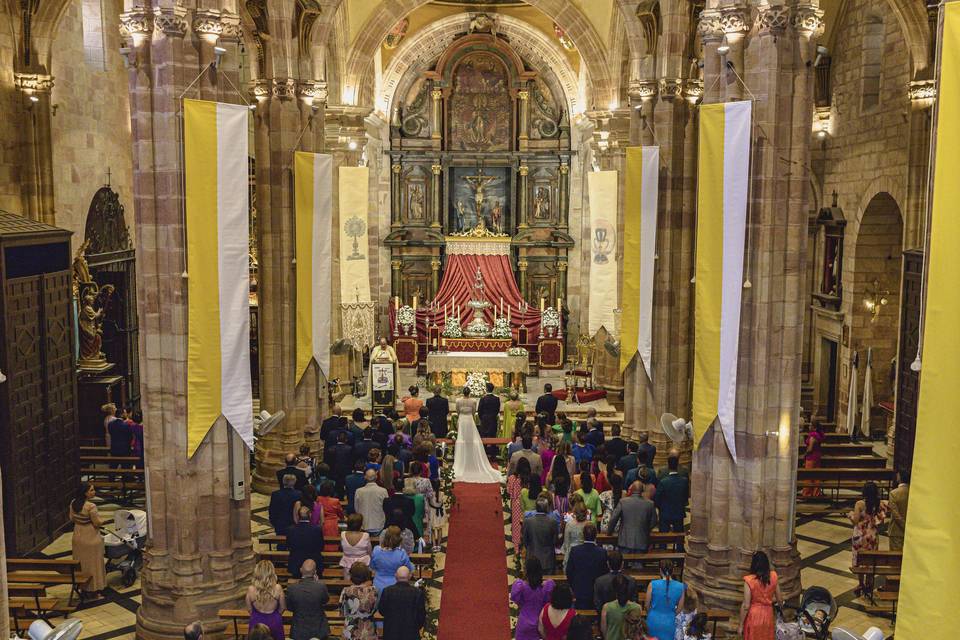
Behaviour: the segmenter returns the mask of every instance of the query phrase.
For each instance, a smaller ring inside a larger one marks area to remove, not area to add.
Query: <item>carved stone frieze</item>
[[[221,20],[221,14],[219,10],[201,9],[196,9],[193,14],[192,27],[193,32],[199,35],[219,37],[223,32],[223,23]]]
[[[288,100],[300,95],[306,97],[306,94],[301,93],[300,86],[310,85],[314,87],[304,90],[317,91],[316,87],[312,85],[323,84],[324,102],[326,98],[326,83],[302,82],[289,78],[274,78],[272,79],[262,79],[254,80],[251,84],[251,90],[254,97],[258,99],[275,98],[283,100]]]
[[[153,15],[145,7],[139,6],[131,10],[120,14],[120,32],[122,36],[149,36],[153,30]]]
[[[727,7],[720,10],[720,27],[724,34],[746,34],[750,28],[750,9],[746,7]]]
[[[45,74],[37,74],[15,73],[14,76],[16,89],[31,94],[42,93],[50,93],[54,85],[53,77]]]
[[[935,81],[931,79],[925,80],[914,80],[910,82],[908,93],[911,102],[932,102],[936,97],[936,85]]]
[[[682,95],[683,89],[683,80],[680,78],[661,78],[659,84],[659,90],[661,99],[669,101]]]
[[[297,85],[297,96],[303,98],[308,99],[316,103],[321,103],[326,104],[328,97],[327,87],[326,82],[318,81],[300,81]]]
[[[154,13],[153,22],[155,30],[170,36],[180,37],[184,37],[188,30],[187,11],[185,7],[178,5],[170,7],[158,7],[154,8]]]
[[[683,95],[686,100],[692,104],[695,104],[702,99],[704,91],[703,81],[700,79],[688,79],[684,81]]]
[[[701,39],[704,43],[717,42],[721,40],[723,36],[723,32],[720,11],[711,9],[706,9],[701,13],[698,25],[698,29]]]
[[[760,34],[779,35],[784,33],[790,22],[790,9],[783,5],[773,5],[771,6],[766,6],[760,9],[757,16],[757,26]]]

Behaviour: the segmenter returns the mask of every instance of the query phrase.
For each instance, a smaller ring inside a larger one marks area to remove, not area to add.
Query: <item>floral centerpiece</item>
[[[498,317],[494,322],[493,328],[491,332],[491,337],[499,339],[508,339],[512,338],[512,334],[510,325],[505,317]]]
[[[559,312],[552,307],[548,307],[542,312],[541,319],[541,331],[546,331],[547,335],[552,337],[559,329],[561,320]]]
[[[410,335],[411,331],[415,324],[416,320],[416,313],[412,307],[408,305],[403,305],[397,312],[397,323],[404,331],[405,335]]]
[[[442,334],[444,337],[453,338],[461,338],[464,336],[457,318],[453,316],[446,317],[446,319],[444,328]]]
[[[487,374],[483,372],[472,372],[467,375],[465,386],[470,389],[472,396],[478,398],[486,393],[486,384],[489,382]]]
[[[522,347],[517,346],[511,348],[506,351],[507,355],[512,356],[528,356],[529,354],[528,350]]]

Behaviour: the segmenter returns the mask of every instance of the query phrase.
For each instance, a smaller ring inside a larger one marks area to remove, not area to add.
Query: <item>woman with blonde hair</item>
[[[388,526],[381,535],[380,545],[374,549],[369,567],[375,572],[374,585],[378,593],[382,593],[383,589],[396,583],[396,571],[401,566],[405,566],[413,573],[414,568],[408,554],[401,546],[402,536],[400,528],[396,526]]]
[[[382,460],[379,472],[380,481],[380,485],[387,489],[389,497],[395,495],[395,479],[400,476],[396,470],[397,464],[397,460],[394,456],[387,454]]]
[[[265,624],[270,630],[273,640],[284,640],[284,634],[282,614],[285,609],[285,601],[283,589],[278,583],[277,577],[273,564],[267,560],[261,560],[254,568],[252,583],[248,588],[245,599],[250,616],[248,627],[252,629],[258,624]]]

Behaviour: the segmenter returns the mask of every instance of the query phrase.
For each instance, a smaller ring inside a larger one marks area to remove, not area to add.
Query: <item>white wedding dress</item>
[[[477,402],[474,398],[461,397],[455,402],[458,415],[458,434],[454,450],[454,481],[473,483],[498,483],[502,482],[501,474],[491,466],[488,460],[474,418]]]

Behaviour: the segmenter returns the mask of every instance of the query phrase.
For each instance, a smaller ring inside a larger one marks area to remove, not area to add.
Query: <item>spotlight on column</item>
[[[213,49],[215,56],[214,67],[219,68],[223,57],[227,52],[227,50],[220,46],[215,46]]]
[[[730,46],[725,43],[717,46],[717,53],[722,56],[724,56],[728,54],[730,50]]]
[[[30,95],[29,97],[29,101],[32,103],[38,103],[39,101],[39,97],[35,95]]]
[[[356,141],[352,140],[348,142],[348,147],[352,152],[352,150],[356,150],[358,146]]]

